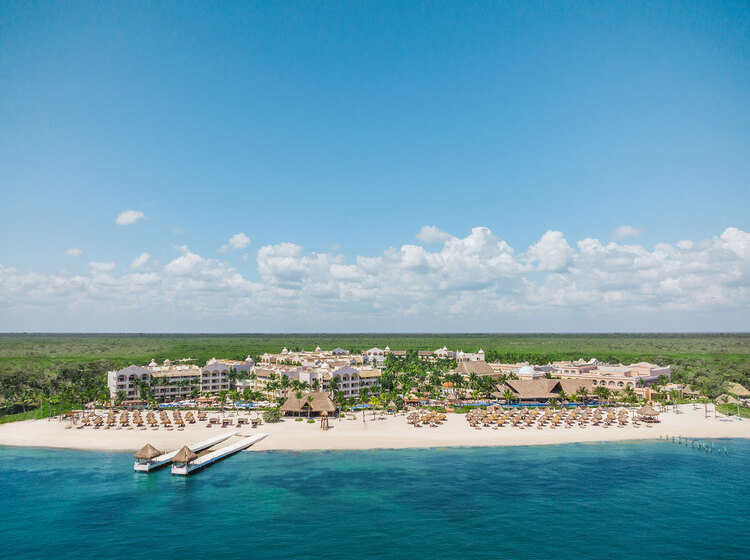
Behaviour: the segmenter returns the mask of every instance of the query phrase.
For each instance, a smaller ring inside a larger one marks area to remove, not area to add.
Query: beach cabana
[[[637,410],[637,414],[639,415],[640,419],[646,422],[658,422],[658,418],[659,412],[654,409],[651,405],[645,405]]]
[[[198,456],[187,446],[183,446],[178,452],[172,459],[172,463],[179,463],[186,464],[198,458]]]
[[[137,460],[142,461],[149,461],[161,455],[162,452],[153,447],[149,442],[142,448],[137,452],[136,452],[134,456]]]

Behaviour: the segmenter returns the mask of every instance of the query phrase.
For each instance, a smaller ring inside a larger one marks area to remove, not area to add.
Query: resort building
[[[378,369],[363,369],[365,368],[359,370],[360,384],[360,391],[364,388],[368,388],[371,394],[374,392],[373,388],[377,383],[381,376],[381,371]],[[358,391],[357,396],[360,395]]]
[[[200,390],[201,384],[201,371],[199,367],[194,365],[185,365],[167,366],[148,367],[151,373],[151,387],[153,395],[157,399],[167,401],[174,401],[183,400],[191,397],[195,387]]]
[[[120,370],[107,372],[107,382],[111,398],[115,398],[119,391],[123,391],[126,399],[134,399],[139,397],[138,382],[150,383],[151,374],[149,370],[143,367],[132,365]]]
[[[253,360],[249,355],[245,361],[218,359],[209,360],[204,367],[188,364],[173,364],[168,358],[160,365],[153,358],[147,367],[132,365],[120,370],[107,372],[107,381],[111,398],[115,398],[119,391],[123,391],[126,399],[132,399],[139,396],[138,382],[149,383],[154,398],[168,402],[191,398],[196,387],[201,394],[214,393],[232,388],[230,373],[236,372],[240,375],[248,375],[254,368]]]
[[[456,355],[456,359],[458,363],[474,361],[485,361],[485,352],[481,349],[476,353],[466,353],[460,350]]]
[[[222,390],[229,390],[231,387],[230,373],[234,371],[240,374],[249,375],[255,365],[252,359],[249,355],[245,361],[239,361],[219,359],[213,358],[207,362],[205,366],[200,369],[201,393],[213,392],[218,392]]]
[[[386,348],[383,350],[379,348],[375,347],[363,352],[362,357],[360,364],[374,364],[381,365],[384,363],[386,355],[391,353],[390,349],[387,345]],[[352,356],[355,360],[357,356]]]
[[[442,348],[436,349],[433,353],[434,357],[440,359],[454,359],[456,353],[452,351],[448,350],[446,346]]]
[[[621,390],[627,387],[636,388],[645,387],[654,383],[661,377],[671,378],[671,371],[670,366],[660,366],[644,362],[628,365],[619,364],[613,365],[601,363],[593,359],[588,362],[581,360],[574,362],[554,362],[550,365],[557,371],[554,375],[562,378],[581,379],[590,380],[594,386],[605,386],[610,389]]]
[[[540,379],[545,377],[544,373],[529,365],[525,365],[518,368],[515,374],[518,378],[522,380],[527,379]]]
[[[359,395],[360,387],[360,379],[359,370],[350,366],[345,366],[331,373],[330,377],[339,377],[339,389],[347,398],[357,396]],[[331,385],[328,383],[324,383],[324,389],[326,389]]]

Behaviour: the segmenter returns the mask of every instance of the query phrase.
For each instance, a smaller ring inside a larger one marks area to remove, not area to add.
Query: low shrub
[[[263,413],[263,418],[264,422],[269,423],[278,422],[282,416],[282,411],[278,408],[272,408],[266,409]]]

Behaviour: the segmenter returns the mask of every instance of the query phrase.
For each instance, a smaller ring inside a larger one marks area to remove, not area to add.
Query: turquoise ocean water
[[[131,454],[0,447],[0,541],[8,558],[186,558],[479,558],[608,558],[750,558],[750,440],[717,440],[716,449],[728,448],[729,455],[711,454],[664,441],[524,447],[320,452],[251,452],[238,454],[190,478],[172,477],[168,469],[149,475],[133,474]]]

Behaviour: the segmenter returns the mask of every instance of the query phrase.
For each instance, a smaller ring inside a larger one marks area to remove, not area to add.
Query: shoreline
[[[351,447],[347,448],[339,447],[293,449],[281,447],[273,447],[268,449],[250,448],[240,452],[250,452],[313,453],[343,451],[387,451],[443,449],[452,450],[515,447],[541,447],[563,445],[586,444],[631,443],[640,443],[660,441],[667,441],[664,436],[635,438],[588,440],[575,440],[552,442],[537,442],[497,443],[462,445],[411,446],[395,447]],[[0,443],[0,449],[33,449],[63,451],[72,451],[90,453],[105,453],[130,454],[136,450],[110,449],[104,449],[35,445],[24,445]],[[709,437],[696,437],[681,435],[682,439],[705,440],[750,440],[750,435]]]
[[[693,439],[750,438],[750,421],[721,416],[705,418],[703,409],[693,410],[691,405],[680,405],[679,415],[671,411],[660,414],[659,424],[608,428],[593,426],[549,429],[509,427],[472,429],[462,414],[449,415],[447,422],[440,426],[413,428],[403,415],[389,416],[382,420],[370,417],[363,423],[361,417],[330,420],[331,430],[321,431],[318,423],[296,422],[291,416],[278,423],[264,424],[259,428],[205,428],[205,422],[188,424],[184,430],[121,429],[65,428],[69,423],[56,420],[31,420],[0,425],[0,446],[62,449],[87,451],[134,452],[148,442],[163,452],[205,439],[224,430],[236,431],[243,435],[251,435],[260,431],[267,432],[269,436],[251,447],[248,451],[312,451],[346,450],[494,447],[551,445],[573,443],[598,443],[645,440],[655,440],[669,436]]]

